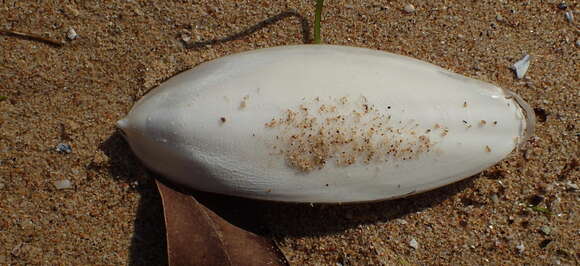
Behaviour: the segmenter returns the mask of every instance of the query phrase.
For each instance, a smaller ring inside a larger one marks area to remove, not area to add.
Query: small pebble
[[[412,4],[407,4],[406,6],[405,4],[404,11],[407,13],[411,13],[415,12],[416,9],[415,8]]]
[[[182,33],[181,36],[181,40],[185,43],[190,43],[192,41],[191,36],[189,33]]]
[[[57,145],[56,150],[59,152],[63,153],[67,153],[67,154],[72,152],[72,148],[69,144],[61,143]]]
[[[509,216],[508,219],[508,221],[510,224],[515,222],[515,217],[513,216]]]
[[[560,10],[564,10],[568,8],[567,4],[563,2],[562,2],[558,4],[558,7]]]
[[[403,225],[409,224],[408,223],[406,220],[402,219],[397,219],[395,220],[398,224]]]
[[[491,198],[492,202],[497,203],[499,202],[499,198],[497,194],[492,194],[490,198]]]
[[[72,28],[71,27],[67,33],[67,37],[69,40],[73,40],[77,38],[78,38],[78,33],[77,35],[76,31]]]
[[[516,250],[517,249],[519,253],[523,253],[525,251],[525,247],[523,243],[520,243],[520,244],[516,246]]]
[[[580,38],[578,39],[577,39],[575,43],[577,47],[580,47]]]
[[[409,246],[413,248],[413,249],[417,249],[419,248],[419,244],[414,238],[409,241]]]
[[[55,185],[56,189],[62,190],[63,189],[68,189],[72,188],[72,184],[69,180],[65,179],[63,180],[59,180],[54,182],[54,187]]]
[[[573,191],[575,191],[579,189],[579,186],[575,184],[571,181],[567,181],[565,184],[567,189]]]
[[[554,185],[552,184],[542,183],[541,185],[540,183],[540,188],[543,193],[549,193],[553,191],[554,187]]]
[[[143,16],[144,14],[142,10],[137,7],[134,7],[133,11],[139,16]]]
[[[70,16],[75,17],[79,16],[80,12],[76,9],[70,5],[65,5],[65,13]]]
[[[501,22],[503,22],[505,20],[502,15],[498,14],[496,16],[496,21]]]
[[[20,255],[23,244],[22,242],[13,247],[10,253],[13,256],[18,257]]]
[[[572,11],[569,11],[564,14],[566,18],[569,23],[573,23],[574,19],[574,16]]]
[[[549,235],[551,232],[551,228],[547,226],[543,225],[545,226],[541,226],[540,230],[542,230],[540,231],[546,235]]]

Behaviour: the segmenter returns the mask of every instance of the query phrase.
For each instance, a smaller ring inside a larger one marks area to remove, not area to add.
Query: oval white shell
[[[262,49],[228,56],[199,65],[164,82],[137,103],[127,117],[118,123],[134,152],[149,168],[180,184],[204,191],[258,199],[293,202],[361,202],[401,197],[440,187],[473,175],[498,162],[522,142],[533,128],[533,116],[521,98],[496,86],[453,73],[431,64],[403,56],[361,48],[321,45],[303,45]]]

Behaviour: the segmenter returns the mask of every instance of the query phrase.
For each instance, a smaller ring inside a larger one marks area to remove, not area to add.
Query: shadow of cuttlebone
[[[331,235],[355,228],[361,225],[384,223],[437,206],[454,195],[473,185],[474,176],[458,182],[430,191],[404,198],[364,203],[340,204],[293,204],[268,202],[266,208],[267,214],[264,218],[271,233],[270,237],[277,239],[288,237],[310,237]]]
[[[109,174],[123,182],[132,183],[137,181],[139,185],[135,187],[141,196],[135,220],[135,229],[132,240],[129,265],[161,265],[167,262],[165,231],[162,202],[155,185],[153,178],[160,180],[174,190],[191,195],[200,203],[230,223],[247,231],[263,236],[280,240],[286,237],[312,237],[336,234],[366,224],[383,223],[437,206],[445,200],[471,186],[474,178],[470,178],[441,188],[402,199],[356,204],[329,204],[285,203],[262,201],[202,192],[189,189],[172,184],[161,176],[146,170],[134,155],[120,133],[115,133],[100,146],[110,159]]]
[[[249,199],[203,192],[176,186],[158,176],[162,181],[173,189],[192,196],[199,202],[232,224],[241,228],[259,235],[276,238],[293,237],[307,237],[331,235],[366,224],[384,223],[396,219],[434,207],[456,194],[468,188],[473,186],[473,181],[477,176],[471,177],[455,183],[430,191],[404,198],[361,203],[331,204],[275,202]]]
[[[101,144],[99,148],[108,156],[109,160],[108,174],[117,180],[130,186],[140,194],[140,199],[135,216],[134,225],[134,230],[131,241],[129,253],[129,265],[163,265],[167,263],[164,219],[161,199],[157,191],[154,180],[150,178],[147,172],[138,159],[133,154],[129,146],[125,141],[121,133],[117,131]],[[98,166],[88,166],[97,168]]]

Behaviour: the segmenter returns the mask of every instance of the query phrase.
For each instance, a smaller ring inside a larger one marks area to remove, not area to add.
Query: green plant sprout
[[[320,44],[322,43],[321,38],[321,22],[322,12],[324,0],[316,0],[315,18],[314,25],[314,44]]]
[[[529,207],[529,208],[534,211],[543,213],[548,215],[552,215],[552,213],[549,209],[537,206],[533,206]]]

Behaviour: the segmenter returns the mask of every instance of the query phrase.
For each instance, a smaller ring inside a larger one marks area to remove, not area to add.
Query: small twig
[[[26,33],[8,30],[2,29],[0,29],[0,34],[6,35],[8,36],[12,36],[24,39],[41,42],[51,45],[59,47],[63,46],[65,44],[63,41],[59,41],[46,38],[36,34],[30,33]]]
[[[184,46],[189,49],[194,48],[196,49],[205,47],[207,45],[213,45],[227,42],[243,38],[259,30],[268,26],[276,23],[288,17],[295,17],[299,19],[302,27],[302,31],[303,39],[304,43],[310,43],[310,27],[307,20],[303,16],[294,10],[286,11],[262,21],[242,31],[223,38],[204,41],[196,42],[188,42],[184,41]]]

